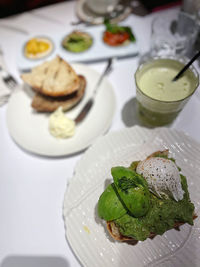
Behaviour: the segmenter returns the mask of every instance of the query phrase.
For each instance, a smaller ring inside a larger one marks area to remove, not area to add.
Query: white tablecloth
[[[0,224],[0,263],[12,261],[12,256],[32,257],[57,257],[64,260],[66,264],[64,265],[58,263],[51,266],[81,266],[70,247],[65,238],[65,234],[64,225],[62,217],[62,207],[64,194],[68,181],[72,176],[75,165],[80,160],[82,153],[68,157],[58,158],[50,158],[40,157],[23,151],[11,138],[8,131],[6,123],[6,111],[7,105],[0,108],[0,211],[1,215]],[[24,36],[22,33],[14,32],[2,26],[4,24],[17,26],[29,32],[31,35],[40,33],[48,35],[54,32],[62,34],[64,30],[69,31],[72,29],[70,22],[78,20],[74,11],[75,1],[73,2],[65,2],[33,11],[37,14],[43,14],[48,17],[55,19],[53,20],[46,20],[39,16],[32,15],[32,13],[28,12],[12,17],[0,20],[0,44],[3,49],[7,66],[10,72],[21,82],[17,68],[17,55],[21,49],[20,45],[21,41]],[[115,91],[117,102],[117,109],[111,126],[109,131],[117,130],[134,124],[134,122],[127,122],[124,118],[125,109],[135,95],[134,73],[137,67],[139,57],[118,60],[115,64],[113,72],[110,74],[109,79],[113,86]],[[197,91],[174,123],[172,127],[182,130],[190,135],[198,141],[200,141],[200,126],[199,122],[200,110],[200,99],[199,94]],[[127,18],[127,25],[132,25],[138,40],[141,54],[149,49],[150,30],[151,19],[159,13],[142,17],[132,15]],[[95,69],[100,72],[104,69],[106,62],[89,64]],[[161,15],[167,15],[171,12],[177,12],[178,8],[162,11]],[[23,263],[19,266],[23,267]],[[41,266],[37,264],[33,266]]]

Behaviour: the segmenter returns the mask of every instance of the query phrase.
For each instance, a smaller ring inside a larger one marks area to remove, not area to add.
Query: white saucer
[[[82,21],[87,22],[93,24],[102,24],[104,21],[104,17],[100,15],[94,13],[87,7],[86,0],[79,0],[77,1],[76,10],[77,15]],[[113,16],[110,20],[111,23],[117,23],[123,20],[129,16],[131,12],[131,8],[128,6],[123,8],[123,5],[120,5],[122,9],[121,10],[120,12],[115,12],[116,16]],[[123,4],[123,0],[121,1]]]
[[[105,78],[102,83],[96,96],[94,105],[85,119],[78,126],[77,124],[75,134],[73,137],[66,139],[57,139],[50,135],[48,128],[49,114],[39,113],[33,110],[31,104],[34,93],[28,86],[20,85],[15,92],[14,91],[9,101],[7,111],[7,123],[10,134],[16,143],[24,149],[33,153],[45,156],[64,156],[81,151],[93,143],[97,137],[104,134],[108,129],[111,123],[115,109],[115,97],[113,89],[107,78]],[[71,110],[66,113],[69,118],[74,119],[83,107],[88,99],[91,95],[96,83],[99,78],[100,74],[87,66],[80,64],[72,64],[73,67],[77,73],[85,76],[87,83],[85,96],[79,104]]]

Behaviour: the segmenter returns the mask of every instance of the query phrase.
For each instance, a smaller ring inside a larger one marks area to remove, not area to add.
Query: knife
[[[96,86],[95,87],[92,95],[86,103],[82,109],[74,120],[76,124],[80,123],[86,116],[92,107],[95,101],[95,96],[102,82],[104,77],[111,71],[112,67],[112,65],[114,58],[109,58],[107,65],[104,71],[97,82]]]

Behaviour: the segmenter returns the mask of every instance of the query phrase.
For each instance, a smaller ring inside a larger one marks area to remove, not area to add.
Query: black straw
[[[190,66],[200,55],[200,50],[188,63],[184,66],[178,74],[174,77],[172,81],[175,81],[180,78],[180,77]]]

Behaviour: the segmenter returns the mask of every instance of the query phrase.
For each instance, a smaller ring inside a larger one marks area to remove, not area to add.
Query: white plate
[[[86,117],[80,124],[76,126],[76,131],[73,137],[66,139],[57,139],[52,136],[51,135],[48,130],[48,126],[49,114],[35,112],[31,107],[31,105],[33,94],[29,87],[22,85],[13,93],[9,101],[7,111],[7,123],[9,131],[14,140],[24,149],[37,154],[48,156],[59,156],[68,155],[82,150],[89,146],[100,135],[104,134],[108,129],[111,123],[115,109],[115,97],[113,89],[107,78],[104,78],[96,96],[95,103]],[[85,76],[87,81],[86,92],[82,101],[70,111],[66,112],[67,116],[72,119],[76,117],[91,95],[96,83],[99,78],[100,74],[87,66],[80,64],[73,64],[72,66],[78,74],[81,74]]]
[[[105,60],[112,57],[120,58],[136,56],[139,51],[137,41],[137,35],[136,38],[136,42],[131,42],[127,45],[122,46],[118,47],[112,47],[105,44],[102,40],[103,33],[105,29],[105,25],[95,26],[84,28],[79,29],[88,33],[93,37],[93,45],[87,50],[83,52],[79,53],[73,53],[63,48],[61,44],[63,39],[67,35],[72,32],[64,32],[60,35],[54,34],[51,36],[45,36],[53,41],[54,45],[54,49],[52,53],[44,59],[37,59],[35,60],[26,58],[24,55],[24,46],[27,41],[34,37],[34,36],[25,37],[21,44],[21,51],[19,51],[17,60],[17,64],[20,71],[26,70],[36,66],[41,63],[45,60],[49,60],[58,55],[59,55],[68,62],[72,63],[73,62],[83,63],[86,62],[93,62]],[[123,25],[128,26],[127,23]]]
[[[200,145],[181,132],[165,128],[160,128],[153,130],[149,130],[137,126],[116,132],[110,133],[103,137],[99,138],[95,144],[89,148],[77,165],[74,177],[71,179],[65,194],[63,211],[66,231],[66,236],[73,250],[83,265],[92,267],[99,266],[161,266],[171,267],[174,266],[198,266],[200,261],[199,246],[200,248],[200,220],[196,219],[193,227],[187,224],[181,226],[181,231],[171,230],[160,236],[156,236],[153,240],[149,239],[134,246],[125,243],[115,242],[109,237],[102,221],[98,217],[96,211],[96,207],[99,197],[104,190],[105,186],[111,178],[110,171],[111,167],[119,165],[128,166],[134,160],[144,159],[148,155],[157,150],[168,148],[172,156],[177,160],[177,164],[181,167],[183,174],[186,174],[191,199],[196,208],[196,213],[199,214],[200,206],[199,198],[200,192]]]

